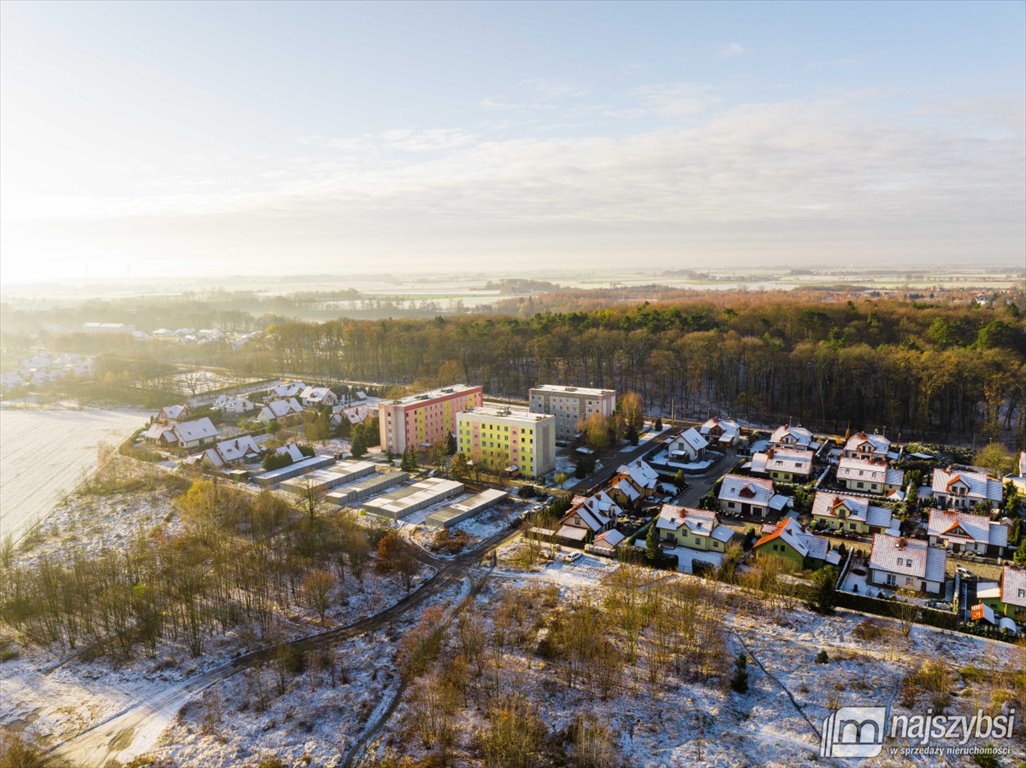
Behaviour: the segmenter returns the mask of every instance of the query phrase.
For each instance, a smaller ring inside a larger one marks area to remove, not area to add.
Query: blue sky
[[[128,263],[136,275],[273,272],[301,262],[311,271],[451,268],[472,262],[478,268],[615,265],[627,258],[636,266],[884,264],[1022,263],[1026,249],[1026,3],[285,3],[7,3],[0,4],[2,278],[19,281],[59,274],[122,274]]]

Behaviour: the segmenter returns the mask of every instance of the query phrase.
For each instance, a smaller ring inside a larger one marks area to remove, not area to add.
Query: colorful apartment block
[[[410,445],[416,449],[426,448],[457,432],[457,417],[459,413],[483,405],[483,391],[481,386],[454,385],[428,392],[407,396],[397,400],[380,402],[379,407],[379,427],[382,450],[401,455]]]
[[[564,386],[547,384],[532,388],[529,393],[531,412],[549,414],[556,417],[556,437],[561,440],[572,440],[582,424],[594,413],[599,413],[605,418],[612,416],[616,405],[616,390]]]
[[[554,416],[504,407],[484,406],[458,414],[458,450],[478,464],[532,478],[541,476],[555,468],[556,421]]]

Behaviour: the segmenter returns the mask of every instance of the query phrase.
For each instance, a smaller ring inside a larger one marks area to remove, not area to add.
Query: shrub
[[[815,663],[820,664],[824,664],[828,663],[829,659],[828,654],[826,650],[820,650],[817,654],[815,658]]]
[[[734,672],[730,681],[730,686],[732,690],[738,693],[747,693],[749,689],[749,676],[747,668],[747,658],[745,654],[741,652],[736,658],[734,662]]]

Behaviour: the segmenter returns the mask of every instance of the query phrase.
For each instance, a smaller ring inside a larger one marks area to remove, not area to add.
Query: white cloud
[[[746,48],[738,42],[730,42],[722,47],[720,50],[720,56],[727,58],[738,57],[744,55],[746,52]]]

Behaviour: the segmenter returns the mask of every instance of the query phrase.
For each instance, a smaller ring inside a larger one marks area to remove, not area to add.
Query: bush
[[[815,658],[815,663],[820,664],[824,664],[828,663],[829,659],[828,654],[826,650],[820,650],[817,654]]]
[[[273,451],[269,451],[263,459],[262,466],[265,471],[270,471],[286,467],[292,464],[293,460],[288,453],[284,453],[278,454]]]

